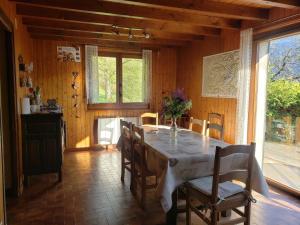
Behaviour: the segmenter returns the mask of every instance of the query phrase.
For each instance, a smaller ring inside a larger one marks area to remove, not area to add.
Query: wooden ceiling
[[[291,8],[300,8],[300,0],[50,0],[10,0],[17,2],[16,6],[17,14],[21,15],[26,26],[30,34],[33,38],[56,40],[63,40],[87,44],[95,44],[106,47],[135,48],[170,46],[182,46],[193,40],[199,40],[206,36],[219,36],[222,30],[230,29],[233,30],[240,30],[242,20],[261,21],[267,21],[269,16],[270,9],[274,7]],[[133,38],[129,38],[130,31],[133,35]],[[150,34],[150,38],[145,38],[146,34]]]

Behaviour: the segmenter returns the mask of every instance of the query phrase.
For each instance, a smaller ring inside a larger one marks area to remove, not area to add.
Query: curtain
[[[239,65],[238,84],[237,102],[236,129],[236,135],[235,140],[236,144],[246,144],[247,142],[248,117],[249,103],[250,85],[251,69],[252,47],[253,29],[247,29],[242,31],[241,30],[240,41],[240,61]]]
[[[152,50],[143,50],[142,54],[143,58],[143,76],[144,80],[143,85],[145,91],[144,94],[144,100],[146,103],[150,103],[151,99],[150,100],[151,96],[152,80]]]
[[[85,59],[86,79],[86,92],[87,102],[91,104],[95,103],[99,103],[99,91],[98,62],[98,47],[96,46],[92,46],[86,45],[85,48]]]

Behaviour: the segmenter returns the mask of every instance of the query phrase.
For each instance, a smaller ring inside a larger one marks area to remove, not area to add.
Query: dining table
[[[177,188],[184,184],[185,182],[202,177],[209,176],[213,174],[214,161],[216,146],[225,147],[230,145],[223,141],[215,139],[187,129],[178,129],[174,131],[167,126],[159,125],[147,125],[142,127],[144,128],[144,142],[146,147],[147,159],[147,165],[149,169],[157,174],[159,178],[158,185],[156,189],[156,194],[160,201],[163,209],[166,214],[166,224],[176,224],[177,212],[177,205],[176,198]],[[229,171],[234,169],[243,168],[247,165],[247,158],[245,154],[234,154],[233,156],[224,158],[221,162],[221,172]],[[252,188],[257,192],[268,197],[268,185],[256,160],[253,167],[253,173]]]

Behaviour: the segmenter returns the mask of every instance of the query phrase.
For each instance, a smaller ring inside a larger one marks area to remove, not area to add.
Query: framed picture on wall
[[[239,50],[235,50],[219,54],[203,57],[202,95],[204,97],[211,97],[232,98],[237,98],[237,87],[239,67]]]
[[[57,57],[58,61],[63,62],[81,62],[81,60],[80,47],[73,47],[57,46]]]

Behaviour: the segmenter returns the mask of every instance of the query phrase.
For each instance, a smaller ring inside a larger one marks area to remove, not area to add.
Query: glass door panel
[[[300,35],[295,35],[287,36],[269,41],[268,48],[268,61],[265,85],[265,90],[266,95],[265,100],[264,127],[263,156],[263,172],[266,177],[283,185],[295,190],[300,191]]]

